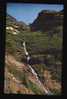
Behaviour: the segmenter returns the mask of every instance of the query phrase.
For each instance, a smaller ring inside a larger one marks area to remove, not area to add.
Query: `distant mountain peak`
[[[32,24],[30,24],[32,32],[33,31],[49,31],[58,26],[59,25],[61,25],[63,21],[63,13],[62,13],[59,11],[60,12],[56,11],[50,10],[52,11],[48,10],[42,10],[38,15],[37,17]]]
[[[9,21],[5,23],[8,23],[5,25],[10,26],[11,26],[15,28],[16,26],[18,30],[19,28],[19,32],[21,29],[22,31],[27,30],[29,30],[30,29],[28,25],[25,25],[27,24],[22,21],[17,21],[17,19],[7,13],[6,17],[6,21]]]

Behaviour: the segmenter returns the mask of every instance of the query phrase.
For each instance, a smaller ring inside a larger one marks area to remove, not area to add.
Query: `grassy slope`
[[[27,48],[30,54],[33,54],[32,56],[33,58],[35,53],[36,57],[40,59],[42,58],[43,60],[43,57],[42,57],[43,54],[44,55],[46,54],[42,53],[42,55],[41,54],[39,53],[43,52],[46,50],[51,47],[54,48],[58,48],[56,49],[62,48],[62,36],[60,36],[56,33],[55,35],[54,33],[52,37],[50,37],[46,34],[48,33],[34,32],[25,32],[21,31],[18,35],[14,35],[13,35],[10,31],[6,32],[6,46],[7,52],[11,53],[13,55],[17,58],[17,60],[21,61],[22,58],[25,58],[24,52],[22,44],[25,39],[27,46]],[[46,66],[47,67],[46,68],[50,70],[51,69],[50,65],[51,66],[50,64],[52,64],[54,63],[54,66],[56,62],[61,60],[60,57],[61,59],[61,55],[59,56],[55,59],[55,55],[52,55],[50,56],[54,58],[48,58],[46,53],[47,62],[49,63],[49,65],[49,67]],[[37,72],[37,73],[42,75],[41,78],[42,80],[44,68],[42,67],[45,67],[45,65],[44,64],[40,64],[37,66],[38,65],[33,66],[34,68]],[[57,73],[56,68],[55,66],[52,67],[53,75],[53,80],[54,78],[57,79],[61,79],[60,74],[61,76],[61,71],[59,76],[59,73],[58,75],[59,71]],[[39,56],[37,56],[37,54],[41,55],[41,56]]]

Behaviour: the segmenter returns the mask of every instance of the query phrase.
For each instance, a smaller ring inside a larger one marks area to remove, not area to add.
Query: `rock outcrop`
[[[51,31],[52,29],[52,31],[57,27],[62,25],[63,23],[63,10],[59,12],[53,11],[44,10],[42,11],[38,14],[38,16],[34,21],[31,25],[30,23],[31,31]]]

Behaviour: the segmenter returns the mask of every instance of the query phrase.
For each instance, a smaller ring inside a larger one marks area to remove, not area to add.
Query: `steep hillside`
[[[4,93],[8,93],[13,94],[11,93],[18,94],[32,94],[36,95],[34,94],[41,95],[46,95],[45,90],[44,92],[44,88],[48,90],[49,93],[49,89],[54,90],[59,90],[61,88],[60,84],[55,81],[56,80],[51,80],[50,75],[50,74],[47,75],[46,73],[50,73],[48,71],[44,70],[44,75],[46,82],[43,82],[45,83],[40,85],[39,82],[36,77],[31,71],[27,64],[21,63],[15,60],[15,58],[11,55],[6,55],[5,60],[6,65],[5,72],[5,83],[4,81],[5,85]],[[57,88],[52,87],[54,86]],[[47,81],[48,79],[48,83]]]
[[[31,94],[45,95],[47,93],[51,93],[54,95],[61,94],[61,84],[62,66],[62,51],[63,33],[63,16],[62,12],[64,11],[59,12],[51,11],[46,11],[45,14],[43,10],[38,16],[36,20],[31,24],[31,27],[27,26],[24,22],[18,22],[16,19],[9,15],[6,16],[6,44],[5,61],[5,93],[14,93]],[[31,59],[30,60],[29,65],[27,62],[27,58],[24,51],[23,42],[25,41],[26,43],[26,47]],[[36,27],[35,28],[33,31],[32,27]],[[46,26],[47,26],[48,26],[47,29]],[[46,17],[45,15],[46,12]],[[32,30],[29,29],[31,28]],[[46,89],[47,91],[44,90]],[[45,31],[45,27],[46,29]]]
[[[44,94],[44,92],[38,84],[37,85],[38,82],[36,78],[32,73],[28,66],[23,63],[21,63],[17,61],[16,61],[14,57],[10,55],[6,55],[5,60],[6,65],[5,72],[5,79],[6,77],[5,84],[5,93],[15,93],[30,94]],[[37,90],[34,89],[35,87],[36,89]]]
[[[31,25],[30,23],[31,29],[33,31],[46,31],[44,32],[48,31],[52,31],[58,27],[63,25],[63,12],[59,11],[61,12],[52,11],[46,10],[41,11],[38,15],[38,16],[34,21]]]

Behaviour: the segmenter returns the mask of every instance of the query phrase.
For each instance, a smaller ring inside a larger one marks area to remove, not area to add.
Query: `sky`
[[[59,11],[63,9],[64,7],[64,5],[60,4],[61,5],[57,4],[31,4],[27,3],[29,4],[21,3],[9,3],[7,4],[7,8],[6,12],[17,19],[18,21],[22,21],[26,23],[27,25],[33,22],[37,17],[39,12],[43,10],[52,10]]]

